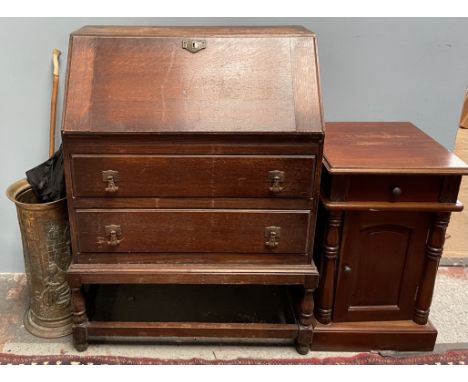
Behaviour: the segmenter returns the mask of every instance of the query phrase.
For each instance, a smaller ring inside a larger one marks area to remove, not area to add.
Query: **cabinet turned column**
[[[313,295],[314,289],[306,288],[299,308],[299,329],[298,336],[296,342],[296,348],[297,352],[303,355],[307,354],[309,352],[312,341],[313,330],[312,323],[313,325],[314,315],[313,317],[314,306]]]
[[[436,276],[437,271],[440,259],[443,252],[443,247],[445,240],[445,234],[450,218],[450,212],[435,213],[431,226],[426,247],[425,262],[420,284],[417,295],[414,316],[413,320],[418,324],[423,325],[427,324],[432,299]]]
[[[73,287],[72,290],[72,317],[73,323],[72,327],[73,339],[74,347],[79,351],[85,351],[88,347],[88,332],[87,328],[88,320],[86,313],[86,309],[85,300],[80,287]]]
[[[319,322],[323,324],[330,324],[332,317],[332,311],[334,296],[334,289],[337,257],[340,249],[342,220],[343,216],[343,211],[329,211],[328,215],[326,231],[324,237],[324,241],[322,247],[322,256],[321,275],[317,292],[316,307],[316,317]]]

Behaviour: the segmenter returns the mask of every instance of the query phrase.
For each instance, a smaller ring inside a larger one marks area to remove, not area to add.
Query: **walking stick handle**
[[[52,52],[53,58],[53,75],[55,76],[59,76],[59,61],[58,61],[60,54],[61,56],[61,52],[59,49],[55,48],[54,48]]]

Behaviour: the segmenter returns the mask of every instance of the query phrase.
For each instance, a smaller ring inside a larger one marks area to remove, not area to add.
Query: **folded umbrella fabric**
[[[50,158],[45,162],[26,172],[26,176],[39,203],[46,203],[55,201],[65,197],[65,190],[62,146],[60,146],[59,150]]]

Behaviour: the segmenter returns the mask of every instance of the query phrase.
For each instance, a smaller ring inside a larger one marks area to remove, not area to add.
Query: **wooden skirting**
[[[331,323],[330,325],[317,324],[314,329],[314,339],[312,345],[312,350],[354,351],[359,350],[386,350],[390,349],[404,351],[431,351],[434,347],[437,335],[437,331],[433,325],[429,322],[425,325],[419,325],[411,321],[375,321],[371,322],[368,321],[364,322]]]

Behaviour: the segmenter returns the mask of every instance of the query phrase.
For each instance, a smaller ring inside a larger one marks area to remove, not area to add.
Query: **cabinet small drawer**
[[[76,213],[79,250],[81,252],[190,253],[261,253],[302,254],[306,252],[310,211],[285,211],[281,210],[269,211],[212,210],[79,210]]]
[[[395,202],[438,202],[443,183],[443,177],[438,176],[396,175],[374,175],[370,176],[362,175],[354,175],[350,177],[347,198],[348,201],[372,201]]]
[[[179,155],[175,156],[135,155],[72,155],[73,193],[79,197],[263,197],[308,198],[312,196],[315,167],[315,156],[243,156],[229,155],[197,156]]]

